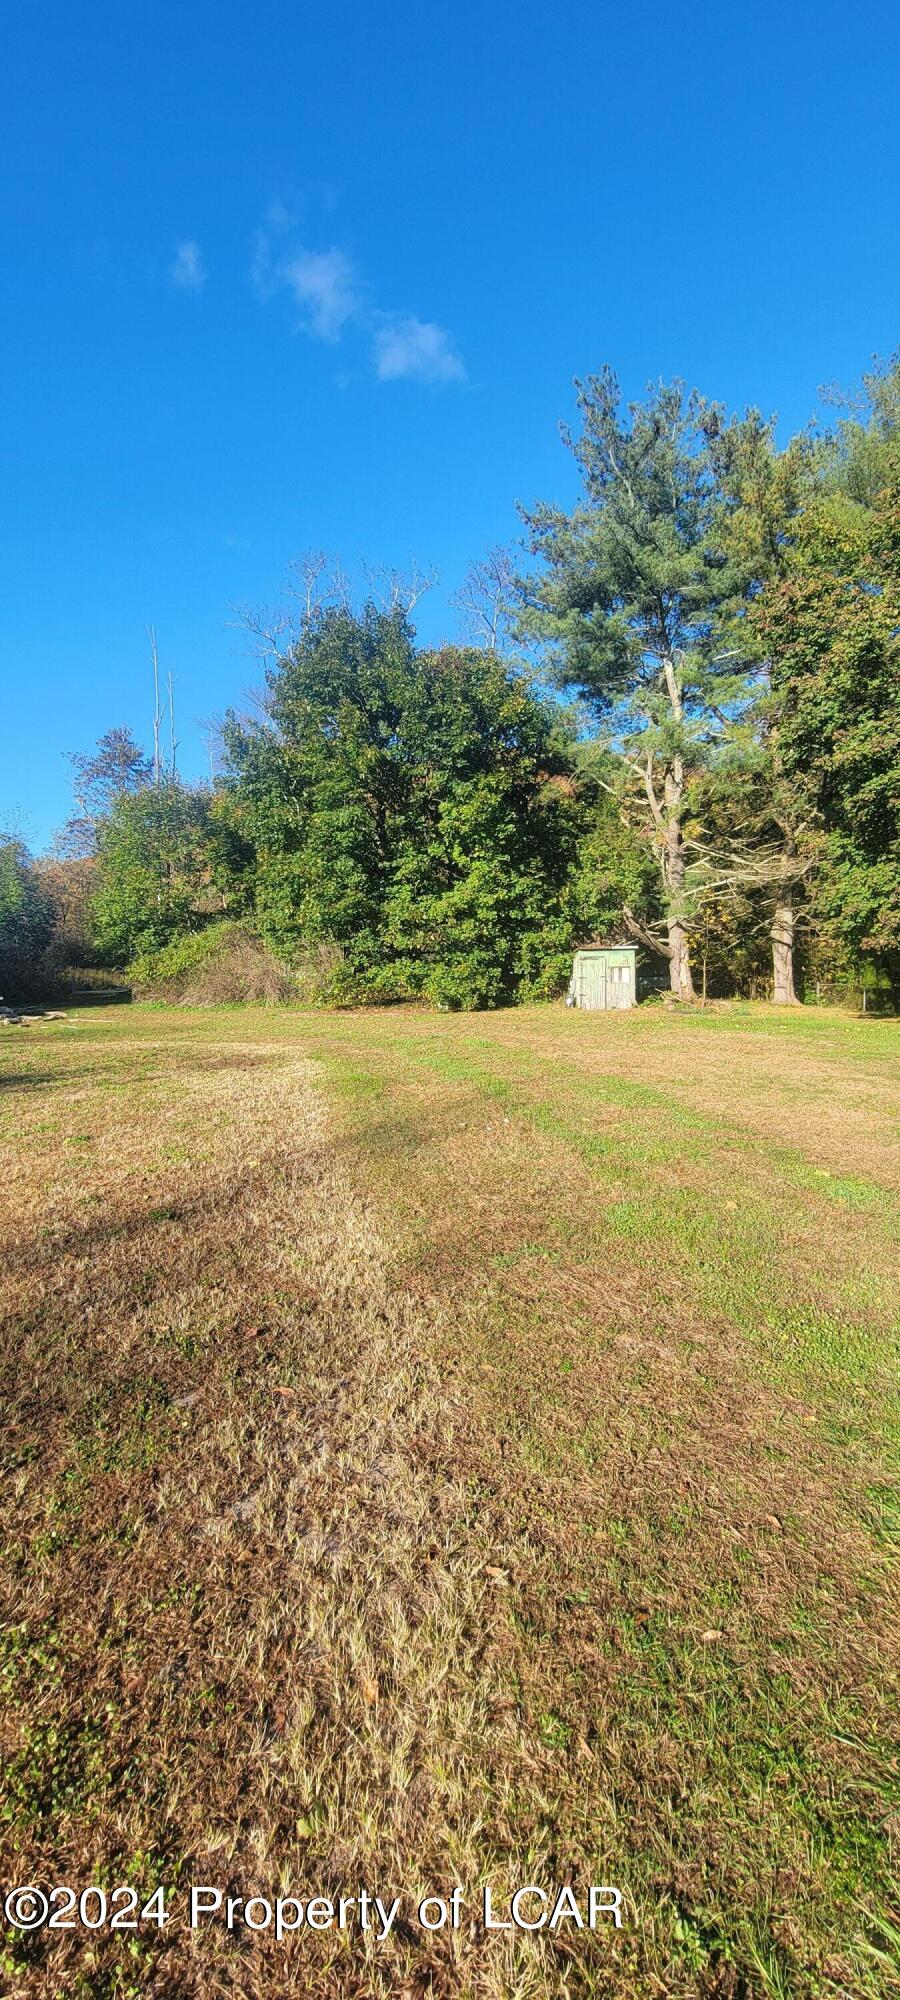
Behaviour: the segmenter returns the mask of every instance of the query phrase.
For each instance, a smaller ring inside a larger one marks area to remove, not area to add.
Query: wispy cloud
[[[261,300],[268,301],[285,285],[285,267],[300,250],[297,232],[297,217],[281,200],[274,200],[268,204],[261,224],[256,233],[250,271],[252,286]]]
[[[392,315],[376,328],[374,335],[375,368],[378,379],[384,381],[408,379],[426,383],[443,383],[466,380],[465,365],[454,349],[449,334],[436,323],[423,321],[412,315]]]
[[[280,280],[289,288],[301,310],[303,328],[316,338],[329,342],[336,341],[346,323],[358,313],[360,296],[351,260],[337,247],[320,252],[300,250],[279,265]]]
[[[296,242],[296,220],[280,202],[271,204],[256,239],[251,268],[252,282],[260,299],[269,300],[278,292],[289,291],[300,311],[300,326],[309,336],[336,345],[351,324],[368,335],[376,379],[386,382],[406,379],[430,385],[466,381],[466,369],[447,329],[409,314],[373,310],[366,302],[364,284],[349,255],[337,246],[314,251]]]
[[[189,239],[178,243],[175,256],[169,268],[169,279],[176,288],[195,293],[201,291],[206,280],[206,273],[199,245],[195,240]]]

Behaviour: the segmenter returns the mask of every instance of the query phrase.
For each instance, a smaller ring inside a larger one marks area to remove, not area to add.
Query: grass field
[[[2,1990],[10,1995],[317,1996],[502,2000],[897,1994],[898,1716],[896,1258],[900,1036],[893,1024],[740,1007],[595,1017],[547,1007],[476,1016],[106,1009],[6,1032],[0,1050],[4,1437],[2,1882],[169,1888],[169,1925],[7,1933]],[[400,1895],[402,1907],[384,1943],[358,1922],[276,1938],[215,1916],[192,1933],[185,1920],[189,1884],[215,1884],[234,1897]],[[479,1896],[488,1882],[498,1909],[517,1885],[619,1886],[623,1927],[484,1932]],[[464,1888],[460,1926],[428,1934],[415,1918],[420,1898]]]

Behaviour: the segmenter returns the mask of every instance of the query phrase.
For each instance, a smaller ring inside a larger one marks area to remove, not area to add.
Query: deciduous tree
[[[154,950],[177,936],[201,927],[216,907],[209,893],[210,877],[206,833],[209,810],[208,796],[168,779],[132,793],[121,793],[101,828],[98,853],[98,883],[91,903],[98,950],[106,962],[123,965],[138,953]]]
[[[760,599],[755,615],[772,661],[773,693],[779,707],[779,738],[786,775],[822,835],[826,864],[816,893],[822,918],[852,953],[875,953],[900,968],[900,483],[891,483],[865,506],[839,493],[824,496],[810,506],[796,525],[788,573]]]
[[[153,778],[153,764],[137,743],[127,727],[117,726],[106,731],[91,753],[67,753],[72,773],[75,811],[62,830],[57,842],[58,850],[65,855],[82,858],[96,851],[100,829],[113,810],[120,797],[134,793],[149,785]]]
[[[237,837],[253,843],[254,914],[267,935],[285,952],[324,938],[342,945],[358,989],[385,996],[422,992],[447,1005],[490,1005],[560,974],[569,936],[562,900],[576,835],[569,797],[560,783],[566,758],[551,717],[522,680],[497,657],[474,649],[419,652],[405,614],[368,605],[359,616],[334,605],[312,616],[294,645],[268,672],[267,722],[254,727],[232,723],[226,734],[234,770],[227,810]]]

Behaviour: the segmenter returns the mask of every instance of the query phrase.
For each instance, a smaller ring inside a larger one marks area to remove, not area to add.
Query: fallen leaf
[[[766,1514],[764,1517],[765,1522],[779,1532],[782,1530],[782,1524],[779,1518],[772,1514]]]
[[[295,1397],[298,1392],[293,1387],[273,1385],[273,1393],[281,1396],[290,1398]]]
[[[715,1642],[723,1637],[723,1631],[720,1629],[709,1629],[700,1634],[701,1643],[707,1644]]]
[[[493,1579],[507,1581],[507,1573],[503,1568],[491,1565],[485,1565],[485,1573]]]
[[[377,1681],[373,1679],[364,1679],[362,1686],[363,1697],[367,1706],[376,1706],[379,1695],[379,1687]]]

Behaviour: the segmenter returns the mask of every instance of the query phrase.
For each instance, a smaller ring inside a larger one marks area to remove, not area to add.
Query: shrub
[[[206,1006],[248,1003],[269,1005],[289,1002],[312,1005],[329,996],[343,964],[339,950],[324,945],[303,953],[293,967],[284,964],[265,942],[241,924],[225,920],[178,939],[160,949],[139,955],[128,968],[127,976],[138,997],[185,1005]]]
[[[23,844],[14,836],[0,834],[0,995],[15,999],[34,998],[46,981],[44,960],[52,933],[53,911],[32,858]]]

